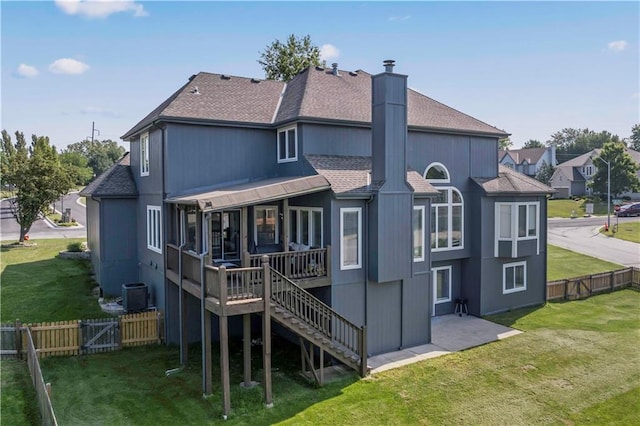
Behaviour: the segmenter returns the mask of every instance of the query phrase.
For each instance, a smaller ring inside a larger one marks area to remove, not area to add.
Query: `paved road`
[[[64,200],[64,208],[72,208],[72,215],[78,222],[82,226],[76,227],[54,227],[43,219],[35,221],[28,235],[33,239],[72,238],[86,238],[86,230],[84,226],[86,219],[85,207],[76,202],[79,197],[77,193],[71,193],[66,196]],[[8,200],[2,200],[0,204],[0,240],[17,240],[19,237],[19,227],[12,214],[10,208],[10,204]],[[60,210],[60,201],[55,204],[57,210]]]
[[[548,243],[557,246],[605,260],[627,266],[640,267],[640,244],[604,236],[599,233],[599,228],[603,226],[606,221],[606,217],[598,217],[596,218],[556,219],[548,219]],[[620,218],[620,227],[629,222],[637,222],[639,218]],[[611,222],[612,226],[616,223],[617,217],[612,217]]]

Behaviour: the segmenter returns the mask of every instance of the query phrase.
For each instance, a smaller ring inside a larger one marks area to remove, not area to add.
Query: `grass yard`
[[[616,222],[616,218],[612,218],[612,225],[609,231],[607,232],[604,231],[604,226],[600,231],[601,233],[607,236],[616,238],[637,243],[640,243],[640,222],[637,221],[633,222],[624,222],[619,224],[618,227],[617,232],[613,232],[613,226]]]
[[[289,357],[297,350],[283,351],[284,343],[274,345],[274,409],[263,408],[261,387],[246,390],[238,386],[242,373],[239,341],[232,348],[232,415],[225,424],[398,424],[589,424],[640,424],[640,409],[636,403],[640,388],[640,363],[636,349],[640,328],[640,292],[623,290],[578,301],[548,304],[540,308],[515,311],[489,318],[494,321],[521,329],[527,332],[501,341],[382,373],[360,381],[352,376],[318,389],[305,383],[296,373],[298,362]],[[47,358],[43,364],[45,380],[52,382],[54,407],[60,424],[92,424],[101,423],[129,425],[184,424],[222,424],[218,359],[214,359],[214,395],[209,400],[202,400],[198,348],[192,348],[190,368],[166,378],[163,371],[178,366],[178,349],[155,346],[78,358]],[[254,378],[260,378],[261,355],[259,348],[253,348]]]
[[[31,240],[38,246],[15,248],[0,248],[0,302],[0,322],[12,322],[18,319],[25,323],[95,318],[107,316],[99,308],[96,298],[92,296],[92,288],[96,285],[90,277],[90,264],[86,261],[56,258],[58,252],[66,249],[69,243],[85,241],[81,239]]]
[[[555,246],[549,245],[547,247],[548,251],[547,280],[552,281],[561,279],[615,270],[624,268],[624,266],[585,255]]]
[[[585,204],[590,201],[583,199],[574,200],[570,199],[553,199],[548,201],[548,206],[547,217],[568,218],[572,217],[574,211],[578,218],[586,215],[586,208]],[[607,204],[598,200],[593,202],[594,204],[594,215],[607,215]],[[613,212],[613,207],[611,211]]]
[[[35,390],[32,385],[26,362],[8,359],[3,359],[0,371],[0,386],[2,390],[0,393],[0,402],[1,424],[6,425],[20,426],[23,425],[34,425],[40,423]]]

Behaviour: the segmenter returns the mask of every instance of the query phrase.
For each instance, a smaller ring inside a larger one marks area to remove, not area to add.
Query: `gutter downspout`
[[[364,257],[363,263],[365,276],[364,297],[365,295],[365,312],[364,325],[368,327],[368,315],[369,311],[368,306],[368,268],[369,264],[368,260],[369,254],[369,213],[369,208],[374,199],[374,195],[373,193],[365,203],[364,216],[365,228],[364,232],[365,238],[365,245],[366,255],[362,257]],[[367,348],[363,348],[367,353]]]
[[[206,349],[204,345],[206,341],[206,333],[207,327],[205,327],[206,319],[205,311],[206,307],[205,301],[206,297],[206,291],[204,267],[205,266],[204,258],[208,255],[209,251],[208,237],[209,235],[208,223],[210,219],[211,213],[203,213],[202,230],[203,237],[201,245],[202,249],[201,253],[198,255],[200,262],[200,275],[201,297],[201,331],[202,353],[203,390],[205,390],[207,385],[206,368]]]
[[[183,296],[183,250],[186,245],[186,239],[185,213],[184,209],[180,209],[180,231],[181,239],[179,249],[179,263],[178,267],[179,281],[179,295],[178,299],[179,309],[179,327],[180,361],[180,366],[185,366],[186,362],[184,358],[183,341]],[[164,298],[168,300],[168,296]]]

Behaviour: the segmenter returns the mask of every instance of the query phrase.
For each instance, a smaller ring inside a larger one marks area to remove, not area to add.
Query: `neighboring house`
[[[597,148],[558,165],[555,170],[550,182],[550,186],[556,190],[555,198],[568,198],[578,196],[591,195],[592,191],[588,185],[597,171],[597,167],[592,160],[600,155],[601,149]],[[625,147],[625,152],[631,156],[637,164],[640,164],[640,152]],[[640,193],[625,193],[620,196],[628,196],[634,199],[640,198]],[[640,178],[640,169],[637,176]]]
[[[88,222],[99,231],[89,233],[89,244],[101,273],[98,277],[101,288],[116,290],[121,283],[139,281],[148,284],[154,305],[166,312],[167,339],[174,342],[199,339],[187,330],[201,319],[201,330],[208,330],[210,312],[224,336],[228,316],[260,312],[265,308],[253,297],[262,290],[261,271],[245,268],[261,266],[261,255],[268,255],[272,269],[272,319],[306,339],[325,333],[319,346],[348,365],[366,368],[366,356],[431,342],[431,317],[455,312],[456,299],[467,298],[469,313],[478,316],[545,302],[546,285],[546,197],[553,189],[495,163],[499,139],[508,134],[407,88],[407,77],[393,72],[393,62],[385,62],[385,72],[375,75],[316,67],[305,69],[288,83],[205,73],[196,75],[122,137],[131,144],[130,167],[137,194],[133,201],[114,188],[111,196],[88,189]],[[118,246],[105,246],[104,239],[127,239],[136,267],[105,271]],[[348,345],[355,337],[344,337],[338,324],[367,325],[359,340],[365,347],[361,354]],[[330,307],[318,313],[319,300]],[[235,304],[223,307],[232,294]]]
[[[552,145],[546,148],[528,148],[509,150],[504,151],[499,149],[498,154],[498,159],[499,163],[509,168],[534,178],[544,163],[554,167],[557,165],[556,156],[556,147]]]

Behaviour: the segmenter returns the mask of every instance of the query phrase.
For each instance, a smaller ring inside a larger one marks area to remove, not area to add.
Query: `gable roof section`
[[[136,185],[132,175],[130,164],[130,154],[126,153],[120,160],[109,169],[96,178],[79,193],[81,196],[101,198],[126,198],[137,197],[138,194]]]
[[[280,99],[285,83],[278,81],[255,79],[200,72],[124,135],[121,139],[127,139],[151,124],[157,120],[184,121],[204,121],[227,122],[255,124],[271,124],[272,120]]]
[[[489,196],[512,195],[536,195],[551,194],[556,192],[554,189],[536,180],[502,165],[499,165],[499,174],[497,178],[488,179],[480,178],[472,178]]]
[[[512,150],[507,151],[516,162],[518,164],[523,164],[526,160],[529,164],[533,164],[537,163],[547,150],[547,148],[525,148]]]
[[[325,177],[331,185],[331,188],[336,195],[369,195],[376,189],[376,185],[368,185],[369,177],[371,170],[371,157],[353,156],[311,155],[304,155],[310,165],[315,169],[317,173]],[[423,179],[421,175],[415,171],[407,170],[407,181],[413,189],[415,194],[422,195],[435,195],[438,193],[437,189]]]
[[[269,80],[261,80],[201,72],[196,75],[126,133],[121,139],[128,140],[157,121],[213,122],[268,126],[275,126],[302,119],[340,122],[367,125],[371,124],[371,75],[363,71],[353,72],[341,71],[336,76],[329,70],[319,67],[311,67],[304,70],[287,83]],[[436,131],[486,135],[500,137],[508,135],[507,133],[408,88],[408,126]]]

